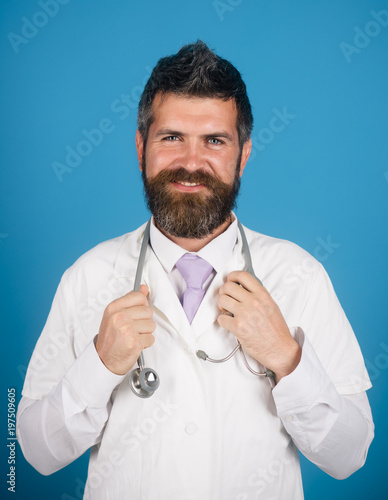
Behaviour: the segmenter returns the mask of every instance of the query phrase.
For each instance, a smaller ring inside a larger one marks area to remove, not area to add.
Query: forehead
[[[226,100],[217,98],[182,96],[168,93],[163,96],[159,93],[155,98],[153,104],[153,120],[151,128],[155,130],[162,127],[165,127],[174,129],[180,126],[192,128],[201,127],[206,132],[210,132],[214,129],[228,129],[229,133],[237,132],[237,109],[234,99]]]

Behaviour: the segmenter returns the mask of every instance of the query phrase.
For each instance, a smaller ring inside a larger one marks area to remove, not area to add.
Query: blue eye
[[[209,141],[211,144],[216,145],[222,144],[222,141],[218,140],[220,139],[214,138],[210,138]]]
[[[177,136],[166,136],[168,137],[164,137],[163,140],[172,142],[179,139],[178,138]]]

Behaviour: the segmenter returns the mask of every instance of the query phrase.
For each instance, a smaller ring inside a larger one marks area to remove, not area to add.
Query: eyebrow
[[[216,132],[205,134],[203,134],[199,137],[206,138],[224,138],[232,142],[233,141],[233,137],[228,132],[224,131],[216,131]],[[166,136],[183,136],[188,135],[176,130],[166,128],[162,128],[155,133],[155,137]]]

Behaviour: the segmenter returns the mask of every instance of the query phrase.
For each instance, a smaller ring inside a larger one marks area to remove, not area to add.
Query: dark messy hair
[[[253,118],[250,103],[247,94],[245,85],[238,70],[228,61],[218,56],[199,39],[196,43],[183,46],[177,54],[162,58],[157,63],[143,91],[139,104],[137,121],[139,130],[145,144],[148,137],[149,128],[154,119],[152,105],[156,95],[161,92],[162,98],[167,93],[173,93],[180,96],[219,98],[225,100],[235,99],[237,111],[237,128],[239,136],[240,148],[250,137],[253,125]]]

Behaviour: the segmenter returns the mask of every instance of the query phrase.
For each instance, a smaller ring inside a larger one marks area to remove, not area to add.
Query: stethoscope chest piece
[[[153,369],[149,368],[142,368],[138,367],[138,368],[132,371],[129,377],[129,384],[132,391],[138,396],[142,398],[147,398],[152,396],[159,386],[160,380],[157,374]]]

